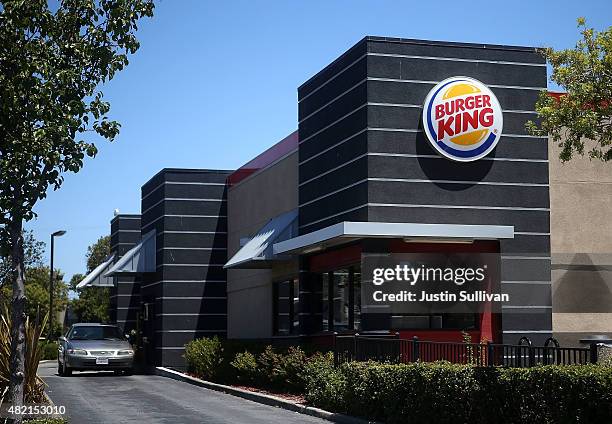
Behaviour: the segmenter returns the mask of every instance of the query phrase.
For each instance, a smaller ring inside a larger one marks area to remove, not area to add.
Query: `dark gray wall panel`
[[[197,266],[193,264],[170,266],[172,264],[164,264],[164,280],[226,280],[226,273],[222,266]]]
[[[172,315],[162,316],[164,329],[160,327],[160,329],[191,330],[195,329],[202,330],[225,331],[226,327],[226,316],[218,315],[197,315],[197,311],[193,311],[193,315]]]
[[[227,259],[227,254],[225,249],[211,250],[203,250],[177,249],[167,248],[160,252],[159,253],[164,264],[181,263],[205,264],[214,263],[225,263]]]
[[[504,253],[509,254],[527,254],[531,256],[543,256],[547,257],[550,256],[550,236],[546,235],[516,235],[514,239],[501,240],[501,248]]]
[[[367,203],[368,192],[367,181],[354,187],[316,201],[316,202],[300,207],[300,225],[301,225],[330,216],[354,207]],[[335,218],[334,222],[339,222]],[[331,226],[331,223],[326,224]]]
[[[307,181],[322,174],[325,171],[330,170],[347,163],[367,152],[367,132],[364,131],[336,147],[304,163],[300,164],[300,170],[299,177],[300,183]],[[355,162],[353,162],[349,165],[353,167]]]
[[[363,157],[345,166],[300,186],[300,205],[324,195],[358,182],[366,178],[367,173],[368,157]]]
[[[171,215],[220,215],[227,216],[227,206],[225,201],[193,200],[183,199],[185,200],[165,200],[165,213]]]
[[[196,184],[166,184],[165,189],[165,197],[168,198],[202,199],[218,199],[223,198],[226,187],[224,184],[219,183],[215,183],[212,185],[207,185],[207,183],[198,183]]]
[[[115,218],[111,222],[111,233],[114,233],[119,230],[140,230],[140,215],[119,214],[120,219]]]
[[[156,188],[146,194],[146,197],[141,198],[141,210],[146,211],[155,205],[159,204],[165,196],[165,185],[162,184]]]
[[[202,314],[226,314],[226,299],[211,299],[173,298],[172,299],[164,298],[160,300],[163,304],[162,309],[164,314],[178,314],[183,313],[186,311],[197,311]]]
[[[350,90],[357,85],[366,83],[367,61],[365,57],[347,68],[342,74],[342,77],[337,79],[333,84],[329,83],[323,86],[305,99],[301,100],[301,104],[299,110],[298,120],[300,121],[307,116],[311,114],[324,105],[330,102],[344,93]]]
[[[224,184],[228,176],[233,171],[229,170],[225,170],[185,169],[174,169],[170,168],[162,171],[164,174],[164,180],[172,182],[185,182],[218,183]]]
[[[162,338],[164,346],[173,346],[177,347],[186,345],[188,343],[193,340],[205,337],[211,337],[215,335],[222,336],[226,335],[224,330],[222,331],[205,331],[173,332],[165,332],[159,334]],[[182,358],[182,364],[184,364],[184,358]],[[178,357],[177,360],[181,360]]]
[[[549,211],[500,210],[457,209],[421,208],[385,207],[369,207],[369,220],[376,222],[413,222],[446,224],[450,223],[476,225],[486,223],[490,225],[511,225],[515,227],[515,231],[530,232],[548,232],[550,225]]]
[[[217,218],[219,217],[176,217],[168,216],[164,218],[166,232],[167,231],[226,231],[227,225],[227,218],[225,217]]]
[[[489,186],[483,185],[435,184],[425,184],[385,181],[369,181],[368,186],[370,203],[426,205],[430,204],[445,205],[478,206],[544,208],[549,208],[548,187]]]
[[[309,135],[307,138],[300,133],[299,160],[301,162],[313,155],[320,153],[321,151],[334,145],[345,139],[351,137],[366,127],[367,123],[367,107],[361,107],[346,117],[334,123],[330,122],[328,127],[314,135]]]
[[[212,263],[221,265],[226,262],[227,232],[226,203],[226,187],[227,171],[165,169],[155,176],[152,181],[143,186],[143,194],[152,193],[143,200],[143,233],[155,228],[157,232],[157,273],[145,274],[142,296],[143,302],[153,302],[155,322],[146,331],[153,344],[160,348],[174,347],[172,339],[165,337],[167,331],[184,318],[175,314],[199,314],[209,310],[213,313],[226,314],[226,273],[221,266],[208,266]],[[220,323],[211,315],[198,315],[192,327],[179,329],[208,330],[213,324],[216,330],[225,331],[225,315]],[[159,349],[156,365],[167,365],[165,352],[173,349]],[[195,281],[187,286],[176,281],[207,280],[219,281],[213,285]],[[180,360],[172,356],[175,365],[184,364],[184,358]],[[190,248],[208,249],[221,248],[217,250],[195,250]],[[190,297],[198,297],[197,301]]]
[[[512,300],[513,304],[518,305],[538,306],[547,305],[547,306],[551,305],[551,288],[549,284],[533,284],[519,283],[506,284],[502,283],[501,287],[501,291],[508,294]]]
[[[188,248],[195,247],[211,247],[226,248],[226,234],[201,234],[179,233],[165,233],[163,247],[184,247]],[[158,246],[159,249],[162,246]]]
[[[179,282],[175,281],[167,281],[163,287],[163,296],[167,296],[171,297],[178,296],[184,296],[187,292],[189,296],[214,297],[221,297],[226,296],[226,289],[225,282],[207,281],[199,281],[193,282],[183,281]]]
[[[515,46],[511,46],[475,44],[443,41],[410,40],[390,39],[383,37],[368,37],[368,52],[375,53],[409,55],[435,57],[450,58],[457,58],[463,60],[483,60],[539,64],[545,65],[545,59],[540,55],[534,53],[534,48]]]
[[[459,75],[470,76],[475,76],[485,84],[511,86],[518,86],[538,88],[546,88],[546,74],[538,67],[514,64],[492,63],[478,63],[463,61],[454,61],[396,57],[368,56],[368,77],[396,79],[405,79],[423,81],[440,81],[446,78]]]
[[[162,202],[152,207],[143,209],[142,220],[141,228],[142,234],[145,234],[151,226],[155,223],[157,219],[162,217],[165,212],[165,206],[163,202]]]
[[[550,282],[551,275],[550,268],[550,259],[506,259],[501,260],[501,273],[503,281],[541,281]]]
[[[434,155],[439,157],[437,151],[435,151],[426,138],[423,132],[414,133],[410,132],[378,131],[372,130],[367,132],[367,137],[369,140],[370,151],[380,153],[394,153],[418,155]],[[548,160],[548,147],[546,139],[515,137],[505,136],[503,134],[496,148],[487,158],[503,158],[537,160]],[[347,150],[352,146],[348,145]],[[471,165],[477,165],[478,162]],[[517,166],[516,163],[511,166]],[[333,149],[330,153],[337,149]]]
[[[502,161],[482,160],[475,162],[467,163],[455,162],[438,156],[434,157],[414,157],[383,155],[371,155],[368,160],[369,178],[421,179],[430,180],[472,181],[476,183],[488,182],[530,184],[548,184],[548,163],[544,162]],[[462,191],[461,187],[451,188],[447,190]],[[494,189],[490,185],[488,189]]]
[[[300,135],[305,138],[333,122],[352,112],[360,106],[364,104],[366,100],[366,93],[367,89],[366,84],[361,84],[341,96],[314,113],[310,114],[307,118],[300,121],[299,125],[300,131]]]
[[[502,318],[502,325],[504,330],[552,330],[552,317],[550,309],[526,309],[521,311],[517,310],[511,312],[505,311]],[[513,340],[517,336],[512,336]]]

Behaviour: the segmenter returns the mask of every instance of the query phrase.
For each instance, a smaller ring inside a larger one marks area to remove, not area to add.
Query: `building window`
[[[286,335],[297,334],[299,326],[299,286],[298,279],[292,279],[279,282],[273,283],[273,327],[274,335]]]
[[[333,321],[335,330],[341,330],[348,329],[349,324],[350,294],[349,269],[341,269],[334,272],[333,297]]]
[[[360,329],[361,301],[361,282],[360,265],[339,269],[322,274],[322,303],[323,325],[324,330],[334,331],[352,329]]]

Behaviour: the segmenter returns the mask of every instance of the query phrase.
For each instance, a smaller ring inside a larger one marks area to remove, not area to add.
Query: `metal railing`
[[[411,339],[400,339],[399,334],[380,336],[364,335],[335,335],[334,340],[334,361],[337,365],[344,362],[357,361],[374,361],[392,363],[400,363],[446,361],[453,363],[480,366],[530,367],[538,365],[549,365],[554,364],[563,365],[597,363],[597,347],[594,343],[589,347],[560,347],[558,342],[553,338],[549,338],[543,346],[534,346],[528,338],[522,337],[517,345],[490,343],[475,343],[422,341],[415,337]]]

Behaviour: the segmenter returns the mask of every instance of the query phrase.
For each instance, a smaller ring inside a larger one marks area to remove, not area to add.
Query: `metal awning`
[[[106,277],[117,275],[130,275],[139,273],[152,272],[156,272],[156,231],[152,230],[143,236],[140,242],[131,249],[112,266],[104,275]]]
[[[514,238],[514,226],[481,225],[435,224],[407,223],[369,222],[351,222],[345,221],[316,231],[283,241],[275,243],[273,249],[274,254],[290,254],[309,253],[353,241],[368,238],[402,238],[410,241],[433,242],[455,242],[479,240],[493,240]]]
[[[107,287],[113,287],[113,277],[107,277],[104,275],[112,265],[116,254],[111,254],[99,265],[86,276],[75,288],[79,289],[90,286]]]
[[[291,210],[272,219],[262,228],[224,265],[224,268],[266,268],[271,266],[271,262],[289,258],[273,254],[273,247],[274,243],[289,239],[297,234],[297,224],[298,210]]]

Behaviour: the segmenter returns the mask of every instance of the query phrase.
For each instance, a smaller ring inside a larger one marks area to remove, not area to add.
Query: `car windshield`
[[[124,340],[124,337],[119,330],[118,327],[110,326],[77,326],[72,328],[68,336],[68,339],[73,340]]]

